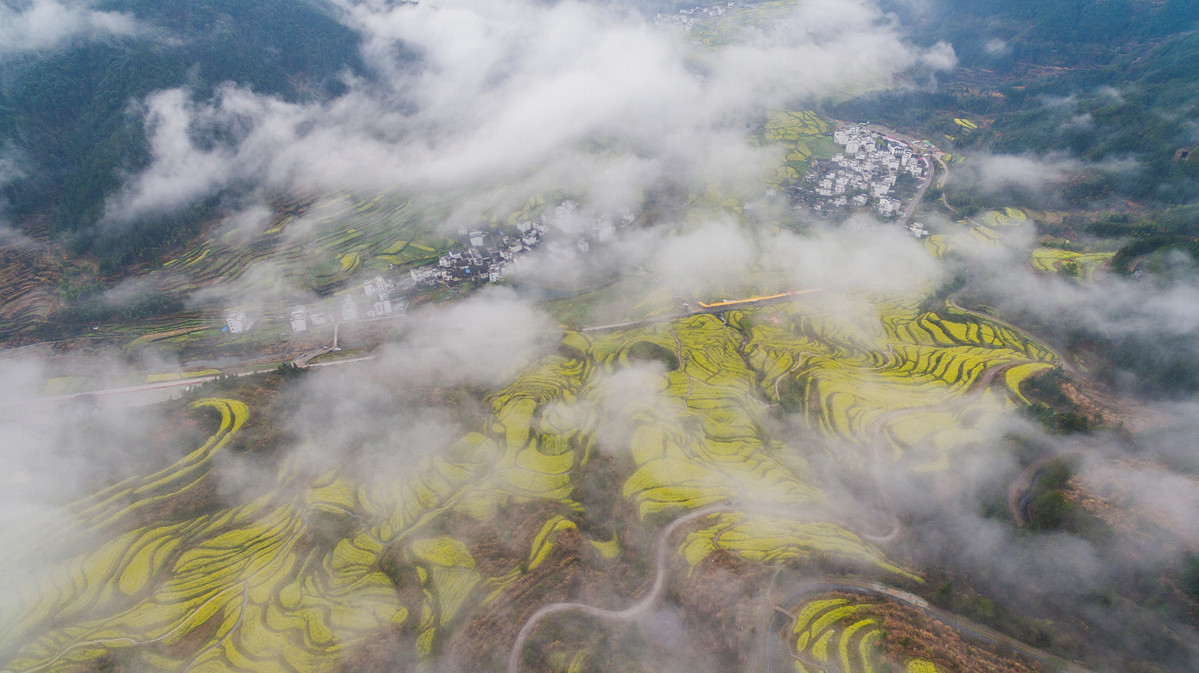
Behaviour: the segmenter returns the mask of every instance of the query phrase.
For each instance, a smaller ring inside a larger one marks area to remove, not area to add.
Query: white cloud
[[[935,70],[942,71],[948,71],[956,67],[958,59],[954,50],[951,44],[944,42],[938,42],[920,57],[921,63]]]
[[[221,147],[206,151],[196,146],[190,133],[192,126],[201,124],[218,112],[212,108],[198,108],[191,103],[183,90],[173,89],[152,94],[145,102],[146,125],[155,162],[152,170],[140,176],[127,190],[123,198],[110,209],[110,215],[122,219],[141,214],[151,214],[178,209],[226,184],[231,177],[229,173],[235,155],[228,149]]]
[[[1124,101],[1123,93],[1115,87],[1105,85],[1097,88],[1096,92],[1108,98],[1113,102],[1122,104]]]
[[[397,380],[409,380],[440,384],[498,385],[534,358],[552,351],[558,337],[557,329],[547,316],[509,290],[490,288],[464,301],[448,306],[439,306],[414,316],[413,324],[400,343],[381,351],[382,368],[394,374]]]
[[[10,3],[0,4],[0,55],[51,49],[62,46],[69,41],[93,40],[111,36],[131,36],[143,31],[131,15],[116,12],[93,10],[88,2],[65,0],[30,0],[14,6]]]
[[[1062,124],[1060,129],[1065,130],[1088,130],[1094,128],[1093,116],[1089,113],[1082,113],[1084,114],[1074,115]]]
[[[1057,110],[1063,110],[1068,109],[1072,110],[1077,106],[1078,98],[1074,93],[1066,96],[1053,96],[1049,95],[1041,96],[1040,100],[1045,107]]]
[[[719,286],[743,278],[759,255],[752,240],[732,222],[708,222],[693,232],[669,237],[655,244],[656,255],[650,262],[651,267],[674,292],[682,294],[691,294],[699,288]]]
[[[951,66],[953,48],[944,43],[923,54],[902,42],[897,28],[868,0],[798,3],[747,43],[714,50],[694,46],[675,33],[659,30],[640,16],[611,7],[571,1],[549,4],[520,0],[469,0],[397,5],[343,1],[347,21],[364,35],[364,53],[380,82],[350,81],[350,93],[327,103],[295,105],[232,87],[221,89],[213,102],[196,103],[183,90],[160,92],[145,101],[154,162],[108,205],[108,219],[118,221],[172,209],[235,184],[256,184],[282,190],[474,190],[497,183],[618,196],[624,199],[659,180],[745,185],[761,169],[763,152],[746,142],[746,127],[763,107],[796,104],[860,82],[888,82],[897,73],[919,62],[938,67]],[[191,136],[208,128],[234,129],[235,140],[203,148]],[[421,54],[419,61],[406,60],[397,53]]]
[[[985,43],[984,50],[987,54],[994,56],[1006,56],[1012,52],[1011,48],[1006,41],[999,38],[992,38]]]
[[[1050,153],[1040,157],[1031,155],[983,154],[973,156],[961,165],[961,174],[967,182],[977,183],[983,190],[994,191],[1011,188],[1023,189],[1036,192],[1043,192],[1063,183],[1073,176],[1083,172],[1129,173],[1138,169],[1137,161],[1130,159],[1111,159],[1100,162],[1084,162],[1063,153]],[[1078,124],[1085,124],[1085,120],[1078,120]]]

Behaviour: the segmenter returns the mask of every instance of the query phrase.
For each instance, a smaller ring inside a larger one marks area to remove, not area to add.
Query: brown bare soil
[[[19,345],[21,332],[46,317],[57,304],[57,283],[61,264],[49,254],[42,254],[32,249],[18,248],[2,248],[0,252],[0,285],[6,289],[0,301],[0,338],[8,345]]]
[[[1039,669],[1029,662],[1007,656],[964,640],[956,630],[926,616],[922,612],[884,601],[869,608],[864,613],[880,618],[886,635],[879,642],[885,655],[896,662],[918,657],[931,661],[940,669],[960,673],[1038,673]],[[860,597],[842,596],[851,600],[862,601]]]
[[[1104,425],[1123,428],[1131,432],[1140,432],[1160,426],[1168,421],[1168,417],[1135,400],[1117,394],[1107,387],[1090,379],[1082,381],[1062,381],[1061,386],[1063,393],[1089,417],[1100,417]]]
[[[604,584],[602,573],[584,568],[579,559],[586,551],[584,538],[575,531],[565,531],[558,538],[553,550],[543,563],[533,571],[521,577],[505,591],[501,599],[481,608],[471,622],[456,630],[446,648],[450,659],[458,670],[498,670],[499,663],[504,660],[521,627],[531,614],[543,605],[554,602],[572,600],[588,601],[588,597],[580,596],[580,590],[588,586],[599,586]],[[533,638],[533,646],[538,647],[538,640]]]
[[[404,635],[400,627],[388,627],[359,643],[347,649],[343,655],[337,670],[341,673],[392,673],[414,670],[419,661],[411,645],[411,638]]]
[[[708,657],[726,664],[729,670],[749,670],[750,659],[761,647],[755,635],[767,618],[762,610],[771,606],[766,597],[766,588],[773,570],[759,564],[751,563],[726,550],[717,549],[688,574],[686,567],[676,569],[675,577],[686,577],[685,582],[680,588],[677,599],[683,611],[687,625]]]

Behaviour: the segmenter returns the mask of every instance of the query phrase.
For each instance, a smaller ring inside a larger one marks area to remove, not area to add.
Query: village
[[[339,323],[388,319],[406,314],[414,294],[433,288],[469,283],[477,285],[501,282],[526,263],[528,254],[540,250],[543,255],[565,263],[590,252],[592,247],[612,240],[618,228],[630,225],[636,218],[631,212],[583,216],[578,203],[567,198],[549,211],[520,220],[504,229],[457,229],[458,243],[432,262],[389,277],[381,274],[361,282],[361,290],[347,291],[313,305],[296,304],[287,315],[276,316],[274,321],[285,321],[293,334]],[[804,177],[786,187],[786,195],[796,208],[804,208],[826,217],[869,208],[884,218],[897,218],[917,239],[930,234],[921,224],[908,222],[912,205],[904,210],[904,201],[915,201],[933,173],[929,157],[936,150],[925,142],[923,147],[884,135],[863,125],[840,124],[834,131],[833,142],[845,150],[825,160],[814,159]],[[240,308],[229,308],[221,331],[236,335],[252,331],[256,319]]]
[[[696,22],[706,19],[717,18],[725,15],[727,10],[737,6],[737,2],[729,1],[726,6],[719,3],[713,6],[684,8],[673,14],[666,14],[658,13],[655,18],[655,25],[660,28],[673,29],[682,32],[688,32],[695,26]],[[758,3],[741,3],[744,8],[756,8]]]
[[[530,253],[541,249],[546,256],[567,262],[590,252],[593,246],[612,240],[618,227],[626,227],[635,220],[635,215],[627,211],[620,213],[618,220],[606,213],[593,218],[581,214],[578,202],[564,199],[552,211],[517,221],[514,231],[457,229],[460,244],[445,252],[436,262],[409,269],[407,273],[389,277],[378,275],[361,283],[361,296],[357,289],[343,293],[340,300],[329,299],[313,305],[296,304],[287,316],[277,316],[287,321],[293,334],[305,333],[311,328],[347,322],[388,319],[404,315],[410,306],[413,293],[430,288],[468,283],[499,283],[521,267]],[[222,331],[231,334],[243,334],[255,329],[255,318],[240,308],[231,308],[226,313]],[[564,235],[545,238],[551,228]]]
[[[861,125],[839,127],[834,131],[833,141],[846,149],[827,160],[813,160],[802,180],[787,188],[787,196],[798,206],[804,206],[817,213],[827,216],[835,212],[871,207],[880,217],[893,218],[901,214],[904,198],[911,198],[919,183],[930,175],[931,167],[928,157],[902,141],[882,135]]]

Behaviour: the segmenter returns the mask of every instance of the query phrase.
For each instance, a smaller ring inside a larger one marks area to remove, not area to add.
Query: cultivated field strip
[[[1093,252],[1087,253],[1048,247],[1040,247],[1033,250],[1031,262],[1034,269],[1048,273],[1061,273],[1071,271],[1068,263],[1073,264],[1074,274],[1084,278],[1089,278],[1100,268],[1114,257],[1115,252]]]
[[[881,620],[871,614],[872,604],[852,602],[843,598],[818,598],[802,604],[795,615],[795,620],[787,639],[793,657],[792,666],[797,673],[812,673],[835,670],[845,673],[876,673],[888,661],[879,644],[885,634],[882,628]],[[899,669],[912,673],[937,673],[940,669],[931,662],[915,658],[904,662]]]
[[[968,416],[979,429],[1014,405],[1027,403],[1019,389],[1021,381],[1055,366],[1053,352],[1010,328],[949,307],[938,313],[922,311],[910,302],[877,301],[874,321],[817,314],[814,307],[798,305],[780,310],[769,321],[755,320],[745,350],[747,358],[764,376],[758,383],[764,396],[802,414],[812,430],[869,448],[880,434],[896,457],[918,449],[919,455],[909,467],[944,465],[945,453],[969,442],[975,433],[961,421]]]
[[[253,411],[235,399],[209,399],[197,403],[219,412],[219,427],[207,441],[164,471],[127,480],[65,509],[81,530],[103,530],[101,543],[66,529],[53,539],[70,558],[29,585],[1,620],[0,661],[10,671],[89,671],[116,660],[145,671],[334,671],[360,647],[382,633],[396,634],[407,659],[432,661],[476,615],[533,597],[527,581],[550,568],[563,539],[583,540],[589,563],[626,563],[622,531],[588,540],[580,491],[598,457],[610,452],[628,465],[606,497],[627,500],[645,525],[721,503],[742,503],[741,510],[708,518],[679,541],[673,557],[693,568],[718,551],[754,563],[777,566],[822,559],[844,561],[892,576],[914,577],[838,516],[808,462],[835,447],[845,464],[865,469],[936,470],[953,463],[956,453],[1008,409],[1023,403],[1019,382],[1053,365],[1053,354],[1010,328],[955,311],[921,312],[911,300],[863,299],[872,309],[849,317],[799,297],[793,302],[602,333],[567,332],[557,353],[533,363],[486,397],[481,417],[450,446],[367,475],[333,463],[318,471],[298,457],[281,462],[271,487],[247,497],[213,498],[204,509],[171,508],[171,502],[196,500],[221,477],[212,465]],[[873,670],[871,625],[846,623],[809,633],[801,651],[849,670]],[[454,522],[497,529],[522,552],[501,560],[485,558]],[[781,413],[807,426],[807,438],[772,434]],[[510,531],[505,514],[530,505],[537,514]],[[562,671],[580,668],[592,655],[577,649],[561,660]]]
[[[758,139],[761,144],[781,144],[788,150],[783,164],[767,182],[771,186],[775,188],[801,179],[808,170],[813,153],[812,144],[821,141],[827,144],[831,140],[828,122],[813,111],[798,111],[772,110],[767,113],[767,118],[762,131]]]

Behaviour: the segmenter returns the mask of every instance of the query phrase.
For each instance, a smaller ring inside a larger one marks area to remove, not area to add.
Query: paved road
[[[925,164],[928,173],[923,182],[918,189],[914,197],[897,222],[901,226],[907,226],[918,209],[925,193],[932,183],[934,178],[935,172],[927,158],[921,159]]]
[[[5,403],[0,406],[13,407],[39,403],[58,403],[89,396],[104,397],[129,395],[159,391],[168,391],[200,384],[214,380],[221,375],[217,374],[186,378],[177,380],[116,387],[66,394],[47,396],[34,396]],[[338,366],[375,359],[374,355],[342,359],[309,365],[309,367],[319,367]],[[242,377],[271,372],[278,368],[279,363],[271,363],[233,374],[231,376]]]
[[[223,374],[214,374],[183,378],[176,380],[107,388],[66,394],[47,396],[36,396],[0,404],[0,408],[22,406],[31,403],[50,403],[63,402],[87,396],[98,397],[124,396],[166,391],[193,386],[214,380]],[[288,362],[300,367],[319,367],[336,366],[375,359],[374,355],[309,364],[315,357],[339,350],[338,347],[340,323],[334,322],[332,345],[305,352]],[[244,371],[230,374],[230,376],[243,377],[270,372],[278,368],[282,363],[274,362],[252,367]]]
[[[519,673],[524,646],[540,622],[549,615],[565,612],[579,612],[605,620],[626,622],[635,620],[649,613],[656,605],[665,589],[670,551],[669,537],[682,526],[690,522],[716,514],[733,513],[757,514],[799,521],[823,521],[828,519],[815,512],[739,503],[710,505],[687,513],[673,520],[658,533],[654,541],[654,578],[648,591],[629,607],[619,610],[610,610],[574,601],[558,602],[541,607],[528,618],[519,632],[510,651],[507,663],[507,673]]]
[[[687,311],[683,311],[648,317],[643,319],[600,325],[582,327],[579,331],[586,332],[598,332],[635,327],[671,321],[701,314],[716,314],[745,307],[771,304],[790,300],[795,297],[823,291],[821,288],[793,292],[782,296],[774,296],[762,298],[754,298],[725,302],[707,307],[696,306]]]

